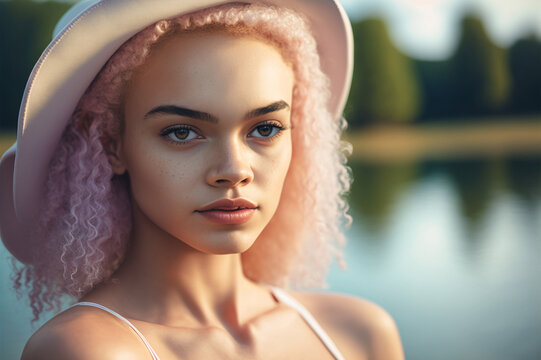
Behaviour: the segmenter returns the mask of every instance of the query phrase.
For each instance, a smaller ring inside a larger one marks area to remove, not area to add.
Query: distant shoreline
[[[345,134],[344,139],[353,145],[353,151],[349,159],[353,161],[397,162],[477,157],[498,157],[512,155],[541,155],[541,121],[535,121],[518,119],[514,121],[483,122],[452,124],[437,124],[382,126],[376,126],[361,130],[352,131]],[[16,133],[0,133],[0,154],[4,153],[15,141]]]
[[[441,124],[382,126],[376,126],[366,129],[348,132],[343,139],[353,144],[353,152],[349,159],[355,161],[395,162],[480,157],[498,157],[512,155],[541,155],[541,121],[535,121],[519,119],[515,121],[501,121],[452,124]]]

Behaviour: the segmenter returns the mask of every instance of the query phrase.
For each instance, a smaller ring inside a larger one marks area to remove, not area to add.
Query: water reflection
[[[373,300],[387,309],[395,318],[401,332],[407,359],[541,359],[541,261],[541,156],[431,161],[418,164],[355,164],[353,168],[356,180],[350,197],[355,219],[346,250],[347,272],[332,270],[329,280],[332,290],[349,292]]]
[[[460,205],[461,213],[465,219],[469,221],[471,225],[475,225],[482,218],[488,207],[489,202],[494,193],[495,188],[495,184],[499,182],[499,173],[497,170],[497,166],[493,161],[473,160],[464,160],[462,161],[428,162],[422,165],[422,177],[430,176],[434,173],[441,173],[451,180],[456,191]]]
[[[468,239],[472,240],[479,225],[491,206],[491,202],[500,194],[509,193],[518,197],[528,206],[528,213],[533,214],[538,199],[541,195],[541,157],[537,156],[487,159],[457,159],[433,161],[418,163],[392,163],[358,162],[351,165],[355,180],[349,198],[352,207],[361,218],[370,232],[378,235],[388,225],[389,217],[402,196],[416,183],[435,176],[443,176],[451,182],[457,198],[461,215],[467,223],[469,234]]]
[[[386,227],[389,215],[393,210],[397,202],[403,194],[416,179],[418,175],[418,165],[411,163],[396,163],[392,164],[370,163],[355,163],[351,165],[354,178],[355,179],[349,197],[350,204],[363,219],[371,232],[378,233]]]
[[[513,157],[508,159],[506,173],[506,187],[511,191],[517,194],[526,204],[529,210],[534,210],[536,204],[535,200],[541,196],[541,157],[531,157]]]

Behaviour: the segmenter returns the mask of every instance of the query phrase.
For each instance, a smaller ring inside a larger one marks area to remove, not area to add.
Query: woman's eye
[[[284,128],[278,125],[274,124],[264,124],[256,127],[250,134],[250,136],[260,138],[271,138],[278,134],[280,131],[284,130]]]
[[[180,143],[189,141],[194,139],[200,136],[192,128],[188,127],[171,127],[173,128],[168,128],[162,131],[161,136],[167,137],[171,141]]]

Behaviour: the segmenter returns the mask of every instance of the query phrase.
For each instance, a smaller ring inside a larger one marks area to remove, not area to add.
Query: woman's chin
[[[255,243],[257,236],[244,233],[234,233],[221,236],[213,236],[212,238],[192,243],[184,242],[189,246],[201,252],[208,254],[224,255],[231,254],[240,254],[246,251]]]

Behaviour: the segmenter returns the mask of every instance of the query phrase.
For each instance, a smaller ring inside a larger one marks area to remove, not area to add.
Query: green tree
[[[12,130],[16,128],[20,103],[27,80],[35,63],[51,39],[54,26],[63,13],[72,5],[70,4],[51,2],[38,2],[18,0],[19,1],[0,1],[0,32],[2,36],[0,43],[0,106],[3,110],[0,120],[0,129],[8,129]]]
[[[419,87],[413,66],[408,58],[399,52],[393,44],[387,30],[385,22],[377,17],[353,23],[355,58],[352,88],[346,110],[346,115],[353,126],[361,124],[376,122],[405,122],[410,121],[416,117],[419,111],[420,103]]]
[[[481,19],[473,15],[466,15],[461,21],[461,35],[457,49],[450,61],[451,78],[453,82],[454,106],[458,115],[474,115],[494,113],[504,108],[508,101],[510,93],[510,75],[505,51],[494,44],[487,34]]]
[[[512,79],[512,102],[511,107],[513,112],[528,113],[541,113],[541,41],[533,35],[520,39],[512,45],[509,51],[509,60]]]
[[[454,111],[455,105],[449,99],[453,98],[452,85],[452,80],[450,76],[449,65],[449,60],[443,60],[436,61],[432,60],[427,60],[413,59],[420,85],[422,95],[423,103],[422,109],[419,115],[418,122],[435,122],[439,120],[447,120]]]

